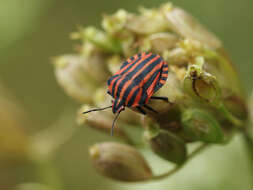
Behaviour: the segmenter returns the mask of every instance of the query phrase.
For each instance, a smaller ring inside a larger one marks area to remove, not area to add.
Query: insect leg
[[[169,102],[168,98],[166,97],[164,97],[152,96],[150,99],[162,100],[168,102]]]
[[[143,106],[149,110],[154,112],[155,113],[159,113],[151,107],[145,104]]]
[[[139,106],[137,107],[136,108],[144,115],[146,115],[146,112]]]

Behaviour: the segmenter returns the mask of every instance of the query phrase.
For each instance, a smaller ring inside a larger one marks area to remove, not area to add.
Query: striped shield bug
[[[113,136],[113,130],[115,122],[119,116],[119,115],[126,107],[133,108],[138,108],[139,112],[145,115],[146,114],[145,109],[147,109],[155,113],[158,112],[146,104],[151,99],[163,100],[168,102],[168,97],[163,97],[151,96],[164,85],[167,79],[168,75],[168,64],[163,60],[161,56],[156,54],[144,52],[135,55],[129,58],[125,61],[117,72],[107,81],[108,89],[107,93],[113,97],[112,105],[104,108],[99,108],[90,110],[82,113],[85,114],[94,111],[100,111],[105,109],[112,108],[112,112],[117,115],[113,121],[111,133]]]

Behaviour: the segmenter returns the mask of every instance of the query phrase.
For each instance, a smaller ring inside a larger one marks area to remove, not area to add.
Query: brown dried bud
[[[187,153],[185,143],[180,139],[168,131],[156,129],[155,131],[151,130],[146,131],[145,136],[145,137],[149,144],[152,150],[162,158],[180,165],[181,164],[186,160]]]
[[[96,144],[90,148],[90,154],[94,167],[103,175],[111,178],[116,180],[132,182],[147,180],[152,177],[152,171],[143,157],[137,150],[129,146],[117,143],[107,142],[106,143]]]
[[[175,6],[172,10],[168,11],[165,12],[165,15],[170,25],[176,33],[185,38],[196,40],[206,45],[211,48],[216,49],[220,48],[221,47],[221,43],[219,39],[213,34],[211,33],[198,22],[197,20],[184,10],[176,7]]]
[[[113,122],[114,116],[111,111],[112,110],[105,110],[101,112],[93,112],[84,115],[83,112],[91,109],[92,108],[87,105],[83,105],[81,109],[79,109],[77,116],[77,123],[80,125],[84,124],[94,129],[96,129],[109,134],[111,133],[112,124]],[[119,121],[115,124],[114,133],[115,135],[121,137],[127,141],[130,142],[130,140],[127,136],[123,129],[118,126],[120,124],[122,124],[123,123]]]
[[[94,93],[99,85],[103,85],[104,81],[106,81],[109,76],[109,71],[106,70],[103,58],[99,55],[93,56],[89,58],[83,56],[73,55],[65,55],[54,59],[55,70],[55,74],[59,84],[63,87],[67,94],[81,102],[91,103],[93,98]]]

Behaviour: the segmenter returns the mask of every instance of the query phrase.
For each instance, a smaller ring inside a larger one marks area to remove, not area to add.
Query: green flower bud
[[[204,64],[204,69],[209,73],[215,76],[219,82],[219,86],[220,85],[223,92],[223,93],[230,94],[237,96],[242,99],[245,99],[245,92],[240,80],[239,76],[238,78],[238,73],[235,67],[230,59],[224,49],[221,49],[217,51],[214,51],[209,49],[205,49],[202,55],[206,58],[205,59],[208,64]]]
[[[107,34],[102,31],[99,30],[94,27],[88,27],[80,31],[81,33],[81,35],[83,38],[85,42],[86,40],[92,43],[105,51],[115,53],[120,53],[122,52],[122,48],[121,44],[117,39],[112,37],[112,36]]]
[[[215,77],[210,74],[206,72],[202,69],[203,61],[204,61],[202,57],[199,57],[197,61],[198,62],[202,62],[194,65],[190,65],[184,79],[184,90],[193,98],[198,101],[205,102],[206,102],[214,106],[219,107],[221,103],[221,90]]]
[[[150,168],[145,160],[139,152],[135,149],[129,146],[117,143],[108,142],[106,143],[96,144],[90,148],[90,153],[91,159],[95,168],[103,175],[119,181],[126,181],[133,182],[147,180],[152,177],[152,172]]]
[[[164,130],[155,129],[154,131],[153,129],[145,132],[145,138],[149,144],[151,149],[158,155],[162,158],[164,159],[180,165],[181,164],[186,160],[187,153],[185,143],[180,139],[176,136],[169,132]]]
[[[102,26],[107,32],[112,33],[116,33],[120,31],[122,32],[123,28],[124,28],[125,24],[127,21],[128,14],[125,10],[121,9],[114,14],[112,15],[105,15],[102,22]]]
[[[197,140],[205,142],[218,143],[223,142],[223,133],[221,128],[219,124],[215,118],[210,114],[202,110],[198,109],[190,109],[183,112],[182,116],[182,120],[183,130],[190,136]]]

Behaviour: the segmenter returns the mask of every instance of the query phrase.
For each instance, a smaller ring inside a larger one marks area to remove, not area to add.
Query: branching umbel
[[[235,132],[243,132],[247,145],[252,145],[252,140],[249,133],[249,111],[245,94],[235,69],[225,52],[219,39],[202,26],[188,13],[168,2],[157,9],[147,9],[141,8],[138,15],[121,10],[112,15],[104,15],[102,22],[102,30],[93,27],[81,28],[70,37],[81,40],[81,44],[75,54],[60,56],[54,60],[56,78],[67,94],[85,105],[78,112],[77,122],[109,134],[115,116],[110,109],[88,113],[93,106],[94,111],[102,110],[96,108],[111,105],[111,97],[106,94],[107,88],[106,81],[118,71],[123,62],[137,53],[150,52],[160,55],[168,64],[169,71],[167,81],[153,96],[159,97],[165,97],[163,102],[152,98],[145,105],[145,116],[140,114],[140,109],[132,107],[126,109],[118,119],[114,135],[124,140],[128,145],[117,143],[102,143],[92,146],[90,150],[91,158],[95,168],[102,174],[111,178],[118,180],[131,182],[153,180],[157,180],[172,175],[184,166],[188,160],[210,145],[228,143]],[[148,148],[163,159],[175,164],[175,168],[162,175],[154,175],[148,164],[138,150],[141,144],[149,144]],[[195,151],[189,153],[188,148],[191,143],[203,143]],[[137,135],[136,130],[144,132],[145,142],[141,142],[142,137]],[[248,146],[253,159],[252,147]]]

